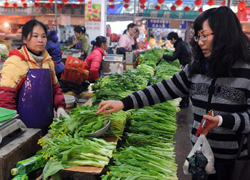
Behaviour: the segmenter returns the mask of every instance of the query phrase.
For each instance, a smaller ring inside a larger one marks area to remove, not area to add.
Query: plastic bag
[[[198,139],[197,141],[188,155],[187,158],[189,158],[194,155],[196,151],[198,151],[201,147],[201,150],[203,154],[207,159],[208,160],[208,164],[207,164],[205,169],[207,174],[215,174],[216,172],[214,168],[214,155],[210,146],[204,134],[201,134]],[[185,175],[191,175],[188,170],[189,168],[189,163],[186,159],[185,162],[183,166],[183,171]]]

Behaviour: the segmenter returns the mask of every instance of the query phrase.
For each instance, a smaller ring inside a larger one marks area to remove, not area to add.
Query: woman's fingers
[[[124,107],[123,103],[121,102],[123,101],[119,101],[107,100],[109,101],[104,101],[100,103],[98,109],[97,113],[111,113],[119,111],[123,109]]]

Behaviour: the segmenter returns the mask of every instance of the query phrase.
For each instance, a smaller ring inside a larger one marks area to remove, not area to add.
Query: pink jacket
[[[85,60],[85,61],[87,64],[86,68],[84,68],[90,72],[88,80],[91,82],[92,82],[99,78],[99,71],[103,56],[105,56],[106,55],[103,49],[99,47],[96,47],[92,52]]]
[[[123,34],[120,39],[119,42],[119,47],[122,47],[126,49],[124,50],[131,51],[132,49],[132,45],[134,45],[134,41],[133,37],[132,37],[126,33],[127,34]]]

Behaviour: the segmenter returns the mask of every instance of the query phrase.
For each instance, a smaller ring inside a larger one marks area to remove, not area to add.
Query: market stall
[[[162,164],[169,165],[170,169],[161,172],[162,177],[170,177],[177,180],[176,173],[177,168],[174,161],[173,142],[173,137],[176,131],[175,114],[178,111],[177,104],[169,103],[153,107],[149,109],[147,108],[136,111],[123,112],[123,111],[108,115],[100,114],[96,114],[97,106],[101,100],[108,99],[119,99],[126,96],[133,91],[145,88],[150,79],[155,81],[170,75],[175,71],[179,71],[178,64],[164,62],[160,65],[165,69],[165,74],[159,65],[157,69],[155,64],[161,53],[173,53],[168,51],[152,49],[143,55],[141,62],[137,69],[131,69],[126,71],[122,74],[113,74],[100,79],[97,83],[93,85],[94,95],[89,106],[79,106],[69,111],[70,119],[54,120],[48,134],[39,140],[39,144],[44,148],[36,154],[41,155],[47,161],[43,170],[43,176],[48,177],[59,171],[64,179],[70,179],[70,177],[93,178],[99,178],[104,175],[103,179],[109,179],[117,176],[117,172],[121,176],[128,176],[129,173],[132,176],[138,176],[139,171],[143,177],[155,176],[143,170],[148,163],[158,163],[142,157],[130,162],[125,160],[133,159],[133,153],[143,153],[147,157],[157,158],[145,152],[147,148],[152,147],[156,148],[154,154],[156,151],[160,154],[159,148],[164,148],[160,151],[169,151],[168,154],[158,158],[163,158]],[[162,121],[163,124],[168,123],[167,127],[163,130],[160,124],[156,127],[150,127],[151,122],[157,119],[156,114],[160,113],[163,109],[168,113],[164,115],[168,119],[169,123]],[[99,138],[87,138],[88,134],[101,128],[107,123],[107,120],[111,120],[110,126],[106,133]],[[116,164],[118,161],[122,162],[124,167],[137,166],[137,171],[132,171],[127,169],[125,175],[120,174],[121,172]],[[160,132],[163,139],[159,139],[157,143],[153,138]],[[156,67],[156,74],[158,79],[153,78]],[[131,149],[131,145],[138,148]],[[144,122],[142,127],[139,122]],[[81,148],[81,154],[77,155]],[[161,169],[155,169],[155,173]],[[107,171],[106,166],[112,173]],[[145,113],[143,116],[137,114]],[[118,138],[120,141],[117,147]],[[113,156],[114,160],[109,161]],[[168,146],[163,145],[168,142]],[[165,131],[166,136],[162,133]],[[103,137],[106,141],[101,140]],[[113,153],[116,148],[117,152]],[[125,143],[122,141],[127,139]],[[124,156],[124,160],[120,159]],[[63,151],[59,150],[60,147]],[[100,150],[95,148],[101,148]]]

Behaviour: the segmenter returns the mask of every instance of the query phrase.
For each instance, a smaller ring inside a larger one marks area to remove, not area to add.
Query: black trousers
[[[215,167],[214,165],[216,172],[216,174],[214,174],[208,175],[208,180],[229,180],[231,179],[231,175],[234,168],[232,165],[233,164],[228,163],[228,161],[224,160],[225,161],[219,160],[215,158]],[[249,178],[250,180],[250,177]]]

